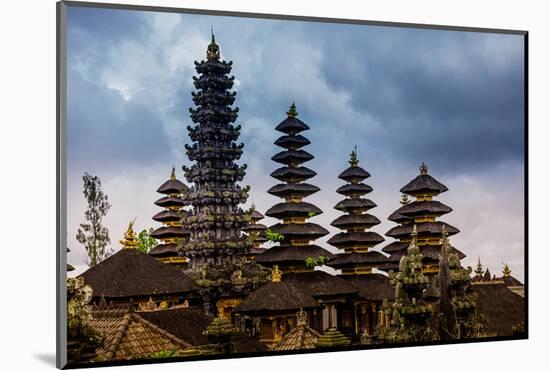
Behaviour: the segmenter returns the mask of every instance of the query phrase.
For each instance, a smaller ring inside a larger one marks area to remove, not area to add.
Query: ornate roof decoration
[[[288,333],[273,347],[272,351],[282,351],[306,349],[311,349],[316,348],[317,341],[321,334],[319,333],[308,325],[308,317],[307,312],[300,308],[296,315],[297,319],[296,327],[294,328]]]
[[[133,227],[135,220],[129,223],[127,231],[124,234],[124,238],[118,242],[124,247],[122,248],[136,248],[139,244],[139,240],[137,239],[137,235],[133,229]]]
[[[207,60],[210,61],[218,61],[220,58],[220,51],[219,47],[216,43],[215,41],[215,37],[213,31],[212,32],[211,37],[211,41],[207,49]]]

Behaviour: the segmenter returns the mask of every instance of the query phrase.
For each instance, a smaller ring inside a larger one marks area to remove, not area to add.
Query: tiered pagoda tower
[[[371,187],[363,182],[371,175],[359,165],[356,148],[351,153],[349,162],[350,166],[340,174],[339,178],[348,183],[336,189],[338,193],[347,197],[341,201],[333,208],[345,213],[330,224],[344,231],[329,238],[328,243],[345,252],[337,255],[326,264],[341,271],[341,277],[355,284],[360,290],[359,299],[348,307],[343,308],[342,316],[348,316],[354,319],[350,321],[351,326],[345,334],[356,337],[373,335],[377,322],[376,312],[380,309],[383,300],[392,296],[392,290],[387,277],[372,270],[386,263],[387,257],[380,252],[370,250],[385,239],[375,232],[369,231],[370,228],[380,223],[379,219],[366,212],[377,206],[373,201],[362,197],[372,191]]]
[[[384,238],[375,232],[369,231],[370,228],[380,223],[379,218],[366,212],[377,206],[374,202],[361,196],[371,192],[373,188],[362,182],[371,175],[358,165],[357,154],[355,148],[351,153],[349,162],[350,166],[337,177],[349,183],[338,188],[337,192],[347,197],[333,208],[346,213],[333,221],[331,225],[343,230],[328,240],[329,244],[345,252],[337,255],[327,265],[337,269],[341,269],[343,275],[359,275],[372,273],[372,268],[376,267],[385,262],[386,258],[382,253],[369,249],[384,241]]]
[[[177,250],[178,244],[189,239],[189,232],[183,229],[181,219],[186,212],[183,208],[184,204],[182,198],[187,193],[189,188],[175,177],[175,168],[172,168],[172,172],[169,180],[165,181],[157,190],[163,197],[154,203],[158,206],[165,209],[153,216],[153,220],[164,224],[151,233],[152,237],[160,240],[162,243],[154,247],[149,254],[163,262],[177,266],[185,267],[187,264],[187,258],[179,255]]]
[[[394,244],[389,258],[390,262],[398,260],[404,253],[405,244],[411,241],[410,235],[415,224],[418,231],[418,245],[423,256],[423,267],[426,274],[433,276],[438,273],[439,257],[441,253],[442,237],[442,229],[444,225],[450,237],[460,231],[453,226],[437,219],[442,216],[451,212],[451,208],[433,198],[448,190],[447,187],[428,174],[428,167],[423,163],[420,167],[420,174],[401,189],[402,193],[415,198],[415,200],[402,206],[392,214],[391,219],[401,224],[389,230],[385,236],[397,238],[399,242]],[[461,259],[465,257],[460,251],[456,250]]]
[[[305,262],[307,258],[329,258],[333,255],[323,248],[309,243],[328,234],[327,230],[318,224],[307,222],[307,220],[322,213],[320,209],[314,205],[303,201],[304,198],[319,191],[318,187],[304,182],[317,174],[302,164],[315,158],[311,154],[301,148],[309,144],[309,140],[300,134],[309,128],[304,122],[297,118],[298,113],[294,102],[287,113],[287,118],[276,126],[276,130],[285,134],[275,141],[275,145],[283,148],[284,150],[274,155],[271,160],[284,165],[271,173],[272,177],[282,182],[269,189],[269,193],[285,200],[273,206],[266,212],[267,216],[276,218],[283,221],[269,227],[269,235],[275,235],[275,239],[280,245],[269,249],[257,258],[257,262],[270,267],[276,265],[283,271],[313,269],[307,267]]]
[[[230,108],[235,100],[236,92],[230,92],[234,82],[234,76],[229,77],[233,63],[220,60],[220,51],[213,34],[212,39],[208,46],[206,55],[207,59],[195,64],[199,77],[193,76],[194,84],[198,91],[192,93],[195,109],[190,107],[191,117],[196,126],[188,126],[189,136],[194,144],[185,146],[188,158],[196,163],[190,168],[183,166],[186,178],[193,186],[183,198],[184,204],[193,206],[192,213],[182,216],[182,222],[191,233],[189,241],[180,245],[180,252],[190,259],[190,268],[195,271],[208,267],[220,268],[227,263],[235,263],[237,254],[242,254],[251,247],[251,243],[241,233],[241,228],[249,222],[250,218],[238,205],[247,201],[249,188],[242,188],[236,183],[242,181],[245,174],[246,165],[239,166],[234,162],[240,159],[244,144],[235,144],[240,134],[241,125],[233,125],[237,118],[238,108]]]
[[[257,255],[262,253],[266,250],[261,246],[267,241],[266,236],[266,231],[267,227],[263,224],[258,222],[265,218],[261,213],[257,211],[256,207],[253,204],[249,211],[251,220],[248,224],[242,227],[241,229],[246,235],[253,244],[252,248],[246,253],[246,257],[250,260],[254,260]]]
[[[266,231],[268,239],[279,243],[256,257],[256,262],[272,269],[272,281],[261,287],[248,296],[240,305],[235,308],[235,312],[244,318],[245,330],[255,332],[261,342],[272,348],[296,326],[296,313],[303,309],[308,315],[311,327],[319,333],[330,328],[332,336],[340,326],[341,318],[332,318],[340,305],[349,305],[352,298],[360,291],[355,285],[340,278],[313,268],[322,264],[333,256],[328,250],[309,243],[329,233],[322,226],[306,221],[322,212],[316,205],[302,201],[304,198],[319,191],[318,187],[304,182],[317,174],[301,165],[314,157],[301,148],[311,142],[299,133],[310,128],[298,118],[294,102],[287,113],[287,117],[275,129],[285,134],[274,142],[285,150],[271,157],[274,161],[286,165],[272,172],[271,176],[284,183],[273,186],[268,192],[285,200],[270,208],[265,214],[283,221],[272,226]]]

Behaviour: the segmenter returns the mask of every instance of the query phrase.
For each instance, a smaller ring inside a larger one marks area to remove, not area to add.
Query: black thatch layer
[[[193,346],[198,346],[207,345],[211,343],[204,335],[203,333],[212,320],[210,317],[205,314],[202,308],[188,307],[190,308],[183,308],[153,311],[149,312],[138,312],[139,315],[176,337],[181,339]],[[238,333],[231,341],[234,351],[238,353],[260,352],[267,351],[267,347],[258,341],[243,333]]]
[[[289,150],[280,152],[275,155],[271,158],[274,161],[279,163],[288,165],[295,164],[295,165],[304,163],[313,159],[315,157],[309,153],[305,151],[300,149],[301,150]]]
[[[184,203],[182,199],[174,197],[167,197],[169,196],[158,199],[155,203],[158,206],[166,208],[167,207],[183,207]]]
[[[340,211],[344,212],[355,211],[359,211],[363,212],[376,207],[377,205],[372,201],[368,199],[360,198],[347,198],[337,203],[334,208]]]
[[[380,243],[384,241],[384,238],[378,234],[374,232],[342,232],[335,235],[327,241],[327,243],[336,247],[340,248],[344,248],[348,246],[354,246],[359,244],[367,246],[371,246]]]
[[[380,220],[376,217],[370,214],[353,214],[349,215],[347,214],[339,217],[330,224],[333,226],[341,229],[356,228],[369,228],[375,225],[380,224]]]
[[[167,265],[146,254],[135,249],[123,249],[81,274],[87,284],[91,285],[94,297],[119,298],[126,298],[140,296],[151,296],[183,293],[198,289],[196,283],[175,267]]]
[[[283,121],[278,125],[277,125],[275,129],[288,135],[294,135],[306,130],[309,130],[309,126],[299,119],[295,117],[288,117]]]
[[[241,230],[248,233],[249,232],[261,232],[266,230],[267,228],[265,225],[261,224],[247,224],[241,228]]]
[[[406,250],[410,243],[406,242],[395,241],[382,248],[382,252],[390,253],[398,251]]]
[[[516,334],[512,327],[520,327],[524,326],[525,314],[524,298],[513,292],[503,284],[472,284],[471,289],[477,294],[478,298],[476,304],[477,313],[483,315],[487,327],[483,329],[490,335],[509,336]]]
[[[298,310],[301,308],[310,308],[320,306],[316,298],[355,295],[359,290],[356,286],[345,280],[322,271],[310,271],[312,272],[294,273],[283,273],[282,282],[272,282],[265,285],[255,291],[251,294],[238,306],[234,310],[234,312],[261,314],[267,312]]]
[[[320,189],[316,186],[310,184],[304,183],[298,184],[278,184],[269,189],[267,192],[275,196],[281,197],[294,196],[299,196],[306,197],[319,191]]]
[[[329,234],[329,231],[319,225],[314,223],[294,224],[285,224],[279,223],[269,227],[272,232],[281,234],[287,239],[299,239],[297,238],[313,240],[326,235]]]
[[[281,266],[290,265],[301,265],[305,266],[305,261],[308,257],[317,258],[321,256],[331,259],[334,255],[328,251],[316,245],[306,245],[304,246],[276,246],[265,250],[261,255],[256,258],[256,262],[263,265],[269,266],[277,265]]]
[[[186,192],[190,189],[189,188],[179,180],[175,179],[170,179],[162,184],[157,190],[158,193],[169,195],[170,194],[178,194]]]
[[[377,266],[387,262],[388,258],[380,252],[374,251],[370,251],[366,253],[347,253],[337,254],[330,260],[326,264],[331,267],[339,269],[356,266]]]
[[[449,207],[438,201],[415,201],[400,208],[395,212],[397,212],[405,216],[410,217],[425,215],[429,215],[440,216],[452,212],[452,208]]]
[[[250,215],[251,219],[256,221],[263,220],[261,219],[265,218],[262,214],[255,209],[253,209]]]
[[[421,174],[411,181],[400,190],[403,193],[413,196],[420,194],[428,193],[433,194],[439,194],[444,192],[449,189],[444,185],[428,174]]]
[[[171,226],[169,227],[161,227],[151,232],[150,236],[154,238],[160,239],[167,238],[183,238],[189,235],[189,232],[184,230],[180,227],[175,227]]]
[[[356,184],[346,184],[339,187],[336,191],[338,193],[346,196],[357,195],[361,196],[371,192],[373,190],[372,187],[366,184],[362,183],[358,183]]]
[[[370,175],[367,171],[360,167],[356,166],[351,166],[342,172],[338,177],[339,178],[345,181],[350,182],[357,181],[361,181],[369,177],[370,177]]]
[[[391,285],[388,277],[381,274],[372,273],[374,274],[348,275],[341,275],[342,278],[354,284],[359,290],[359,296],[366,300],[380,302],[386,299],[394,299],[394,290]]]
[[[149,255],[150,255],[157,258],[164,257],[178,256],[177,246],[178,245],[173,243],[169,243],[167,244],[159,244],[149,251]]]
[[[444,224],[449,235],[453,235],[461,232],[456,228],[446,223],[441,221],[434,222],[430,222],[416,223],[417,231],[419,236],[432,235],[441,235],[442,227]],[[406,224],[397,226],[389,230],[385,235],[396,238],[409,237],[413,230],[413,224]]]
[[[275,141],[274,144],[278,146],[282,147],[286,149],[297,149],[307,145],[310,144],[310,140],[305,137],[301,135],[296,135],[292,136],[287,135],[283,136],[282,136]]]
[[[278,169],[277,169],[271,173],[271,176],[276,179],[283,182],[302,181],[306,180],[315,176],[317,173],[305,167],[283,167]]]
[[[388,218],[388,220],[398,223],[402,223],[405,221],[409,220],[409,218],[408,217],[401,214],[397,211],[394,211]]]
[[[176,211],[168,209],[169,210],[164,210],[160,212],[153,216],[153,220],[160,222],[174,222],[178,221],[182,218],[181,217]]]
[[[303,202],[298,203],[292,202],[286,203],[279,203],[270,208],[266,213],[267,216],[272,217],[279,219],[283,219],[293,217],[308,217],[309,213],[313,213],[316,215],[323,213],[321,209],[311,203]]]

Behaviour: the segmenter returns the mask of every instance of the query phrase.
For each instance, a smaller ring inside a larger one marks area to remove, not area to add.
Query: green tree
[[[106,247],[110,244],[109,232],[107,228],[102,225],[102,219],[107,213],[111,206],[108,201],[108,198],[101,189],[101,181],[98,176],[93,176],[87,173],[83,175],[84,186],[83,193],[88,204],[88,207],[85,212],[85,218],[86,222],[80,224],[76,237],[77,241],[85,247],[87,254],[87,263],[91,268],[112,254],[113,250]]]
[[[138,249],[143,252],[146,253],[150,252],[158,243],[158,241],[154,238],[149,235],[154,231],[153,227],[148,229],[143,229],[138,235],[138,240],[139,242]]]

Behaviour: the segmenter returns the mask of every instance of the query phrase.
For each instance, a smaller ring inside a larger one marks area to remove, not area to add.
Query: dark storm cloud
[[[69,35],[79,31],[93,35],[93,38],[102,42],[103,46],[114,44],[124,38],[140,38],[144,36],[149,29],[145,20],[148,13],[129,10],[121,10],[94,8],[73,6],[69,6],[67,19],[68,21],[68,27],[71,31]],[[76,42],[71,46],[81,46],[84,48],[89,46],[79,40],[72,39]]]
[[[143,104],[137,104],[131,101],[125,101],[118,92],[86,80],[74,71],[69,71],[68,101],[68,154],[70,167],[88,171],[96,167],[109,168],[115,170],[126,167],[128,163],[134,162],[145,165],[159,161],[169,161],[170,155],[169,142],[156,113]]]
[[[466,167],[475,168],[494,165],[498,161],[511,159],[521,161],[523,157],[523,96],[524,92],[522,40],[521,36],[479,34],[423,30],[331,25],[312,33],[318,40],[324,56],[321,68],[323,76],[332,88],[349,92],[353,107],[359,111],[368,112],[380,121],[384,128],[371,137],[370,144],[389,149],[397,161],[428,160],[450,170],[459,170]]]

